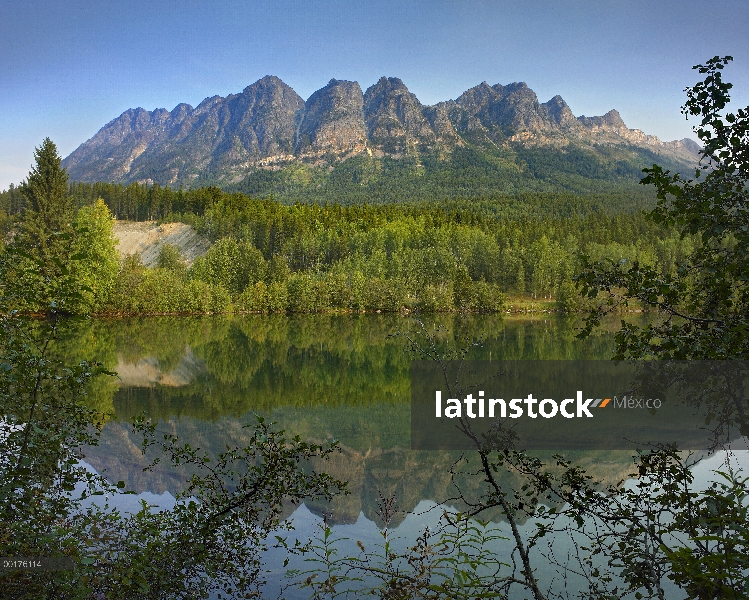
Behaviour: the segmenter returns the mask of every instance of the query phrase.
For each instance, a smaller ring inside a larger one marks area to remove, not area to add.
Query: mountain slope
[[[399,78],[383,77],[363,93],[357,82],[332,80],[305,101],[279,78],[268,75],[237,94],[207,98],[195,108],[183,103],[171,110],[130,109],[104,127],[63,161],[73,181],[151,182],[189,186],[212,184],[257,194],[312,198],[338,193],[352,199],[399,189],[403,197],[415,191],[443,196],[472,195],[501,191],[566,189],[582,193],[636,184],[642,168],[656,162],[674,170],[688,170],[697,163],[699,147],[690,140],[667,142],[626,127],[616,109],[597,117],[576,117],[560,95],[542,103],[524,82],[491,86],[484,82],[464,92],[456,99],[425,107]]]

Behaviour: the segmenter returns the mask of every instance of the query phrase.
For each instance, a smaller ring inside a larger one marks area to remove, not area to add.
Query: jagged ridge
[[[560,95],[542,104],[525,82],[489,86],[485,81],[452,100],[426,107],[399,79],[383,77],[363,93],[357,82],[334,80],[304,100],[278,77],[266,76],[237,94],[207,98],[195,108],[183,103],[170,110],[130,109],[109,123],[63,161],[72,179],[80,181],[153,182],[172,185],[206,181],[227,185],[241,181],[260,169],[274,171],[297,163],[331,167],[354,155],[395,158],[433,156],[447,161],[456,148],[474,147],[489,150],[539,148],[561,152],[571,146],[596,152],[599,147],[641,148],[688,166],[697,162],[699,147],[690,139],[666,143],[639,130],[628,129],[615,109],[596,117],[575,116]]]

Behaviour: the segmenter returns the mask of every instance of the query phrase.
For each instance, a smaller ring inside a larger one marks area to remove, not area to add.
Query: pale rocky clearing
[[[172,387],[180,387],[192,384],[198,376],[207,372],[202,361],[195,357],[189,346],[186,346],[184,355],[177,366],[169,372],[163,371],[156,357],[148,356],[142,358],[136,363],[126,362],[122,355],[118,355],[118,363],[114,369],[119,378],[119,387],[153,387],[157,385]]]
[[[131,254],[139,254],[144,265],[148,267],[155,267],[161,247],[165,244],[170,244],[178,248],[188,267],[196,258],[205,254],[211,245],[208,239],[200,235],[189,225],[182,223],[171,223],[159,225],[155,221],[143,222],[115,221],[112,233],[118,242],[117,249],[122,257]]]
[[[197,257],[205,254],[210,246],[210,241],[196,232],[191,226],[181,223],[172,223],[159,225],[155,222],[139,222],[115,221],[113,228],[113,234],[118,243],[117,248],[121,257],[132,254],[139,254],[144,265],[151,267],[155,267],[161,247],[165,244],[170,244],[178,248],[189,267]],[[121,356],[115,370],[119,376],[121,386],[133,386],[150,387],[157,384],[173,387],[188,385],[195,379],[196,374],[202,370],[202,364],[194,356],[189,347],[186,346],[185,355],[177,367],[169,373],[162,372],[156,359],[152,357],[145,357],[135,364],[125,362]]]

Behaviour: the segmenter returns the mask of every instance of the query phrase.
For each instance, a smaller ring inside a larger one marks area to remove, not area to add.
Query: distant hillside
[[[616,109],[597,117],[575,116],[560,95],[542,104],[526,83],[490,86],[484,82],[452,100],[425,107],[398,78],[382,78],[363,93],[357,82],[332,80],[305,101],[277,77],[267,76],[237,94],[207,98],[196,108],[181,103],[171,111],[131,109],[114,119],[63,161],[73,180],[154,183],[173,186],[195,187],[210,184],[254,194],[296,198],[323,198],[397,200],[418,197],[470,196],[531,190],[588,193],[631,187],[639,180],[642,168],[656,162],[672,170],[687,170],[697,163],[699,147],[689,139],[667,142],[626,127]]]

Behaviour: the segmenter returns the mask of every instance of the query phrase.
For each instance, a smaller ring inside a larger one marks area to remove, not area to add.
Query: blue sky
[[[734,96],[736,107],[749,105],[749,3],[745,0],[510,0],[368,0],[180,1],[0,0],[0,190],[25,178],[33,159],[33,148],[49,135],[64,157],[128,108],[172,108],[182,101],[196,106],[205,96],[234,94],[268,73],[279,77],[305,98],[332,78],[356,80],[365,89],[383,75],[400,77],[425,105],[447,100],[486,80],[489,84],[526,81],[543,102],[560,93],[576,115],[599,115],[616,107],[627,125],[668,140],[692,136],[690,123],[679,113],[685,87],[699,80],[691,66],[717,55],[733,55],[735,60],[726,72],[726,79],[735,83]]]

